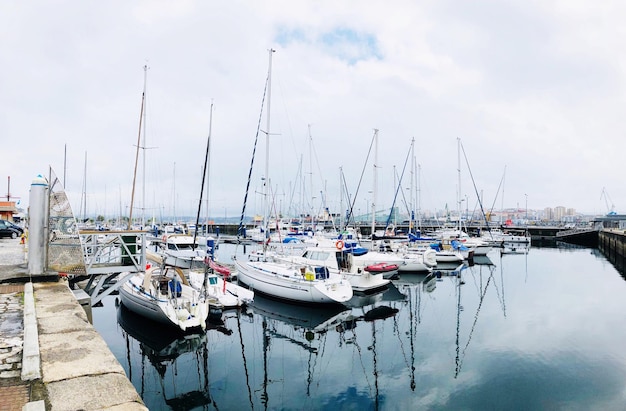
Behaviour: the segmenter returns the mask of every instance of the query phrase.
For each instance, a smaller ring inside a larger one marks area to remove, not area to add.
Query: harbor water
[[[355,295],[348,307],[297,306],[256,295],[254,305],[243,310],[228,311],[204,333],[180,336],[127,311],[113,295],[104,299],[102,306],[93,308],[93,322],[150,410],[589,410],[622,410],[626,408],[626,352],[621,345],[626,339],[626,281],[596,249],[532,247],[527,253],[501,255],[496,249],[472,265],[443,268],[438,276],[404,275],[385,291],[370,295]],[[224,262],[238,249],[224,243],[217,254]]]

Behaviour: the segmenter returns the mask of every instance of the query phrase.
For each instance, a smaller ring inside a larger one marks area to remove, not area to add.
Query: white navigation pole
[[[28,250],[28,271],[31,276],[44,274],[46,269],[46,258],[47,228],[48,192],[49,186],[45,178],[39,175],[31,182],[30,196],[29,217]]]

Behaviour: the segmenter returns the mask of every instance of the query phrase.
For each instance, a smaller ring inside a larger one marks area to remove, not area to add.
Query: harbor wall
[[[604,229],[599,232],[598,239],[598,248],[603,255],[610,261],[623,277],[626,277],[626,231],[622,229]]]

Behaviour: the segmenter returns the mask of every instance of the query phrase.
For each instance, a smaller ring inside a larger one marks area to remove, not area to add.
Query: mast
[[[416,199],[414,196],[414,189],[415,185],[414,181],[415,175],[415,162],[414,145],[416,139],[412,138],[411,147],[411,157],[410,180],[410,214],[409,233],[413,232],[415,228],[415,209],[417,208],[415,203]]]
[[[208,234],[209,207],[209,203],[208,199],[209,197],[209,184],[210,168],[210,164],[206,171],[206,199],[207,197],[205,208],[206,212],[205,225],[205,234]],[[212,132],[212,126],[213,106],[213,102],[211,103],[210,114],[209,131],[209,135],[208,139],[211,140]],[[207,147],[207,159],[210,155],[210,147]]]
[[[141,142],[141,133],[144,115],[143,116],[145,101],[145,96],[147,65],[144,65],[144,87],[142,95],[140,114],[139,128],[136,149],[135,165],[134,168],[130,207],[128,226],[128,229],[130,229],[132,224],[132,220],[134,200],[136,181],[137,169],[139,153]]]
[[[269,237],[269,227],[270,205],[270,197],[269,193],[270,183],[269,175],[270,131],[271,97],[271,84],[272,62],[272,53],[276,51],[270,48],[268,51],[269,58],[268,79],[267,85],[268,89],[267,99],[266,132],[266,146],[265,179],[264,189],[265,203],[265,211],[264,220],[266,240],[264,243],[264,249],[266,248]]]
[[[461,168],[460,163],[461,165],[460,154],[460,138],[457,137],[457,151],[458,163],[457,167],[458,181],[457,205],[458,219],[458,224],[459,236],[461,233]]]
[[[374,129],[374,156],[373,173],[374,177],[373,182],[372,208],[371,236],[372,240],[374,239],[376,219],[376,208],[377,182],[377,170],[378,164],[377,166],[378,159],[377,161],[378,153],[378,129]],[[373,248],[373,241],[372,246]]]
[[[145,222],[145,211],[146,207],[145,198],[145,189],[146,167],[146,120],[147,104],[145,104],[143,112],[143,145],[141,148],[143,149],[142,168],[143,166],[142,177],[142,202],[141,227],[143,230]],[[147,65],[144,65],[144,88],[143,93],[145,99],[147,88]]]
[[[81,201],[83,222],[85,222],[86,218],[87,201],[86,190],[86,186],[87,164],[87,152],[85,152],[84,171],[83,179],[82,196],[83,201]]]
[[[174,162],[173,167],[173,194],[172,192],[173,200],[173,206],[172,211],[174,220],[173,223],[175,226],[177,222],[176,211],[176,162]]]
[[[195,224],[194,236],[193,238],[192,249],[195,249],[198,230],[204,188],[206,180],[208,186],[207,172],[208,168],[208,163],[210,148],[212,123],[212,119],[213,103],[211,103],[210,114],[209,134],[208,134],[204,165],[200,195],[197,212]]]
[[[418,228],[419,228],[421,232],[421,166],[419,163],[417,166],[417,179],[418,183],[417,200],[418,207],[417,208]]]
[[[63,187],[66,188],[66,178],[67,160],[67,144],[65,144],[64,147],[64,165],[63,170],[64,168],[63,175]]]
[[[504,171],[502,179],[502,194],[501,203],[500,222],[500,226],[501,228],[503,223],[504,207],[504,185],[506,173],[506,164],[504,170]]]
[[[312,125],[308,124],[309,144],[309,161],[310,167],[309,178],[310,182],[311,200],[311,225],[314,233],[315,231],[315,220],[314,213],[315,209],[314,206],[314,202],[315,198],[313,188],[313,170],[312,147],[312,143],[311,126]]]
[[[339,170],[339,199],[340,203],[339,208],[339,225],[340,229],[344,229],[344,216],[343,205],[344,193],[342,189],[342,168],[340,165]],[[333,220],[334,222],[334,217]]]

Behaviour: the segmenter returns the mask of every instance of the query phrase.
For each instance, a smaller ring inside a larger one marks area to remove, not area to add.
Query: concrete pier
[[[603,229],[599,232],[598,239],[598,248],[602,253],[616,268],[622,276],[626,278],[626,232],[622,229]]]
[[[90,322],[85,311],[66,282],[57,279],[57,275],[47,276],[48,281],[32,282],[27,272],[24,256],[24,246],[19,243],[19,239],[13,240],[0,239],[0,410],[147,410],[136,390],[126,376],[124,370]]]

